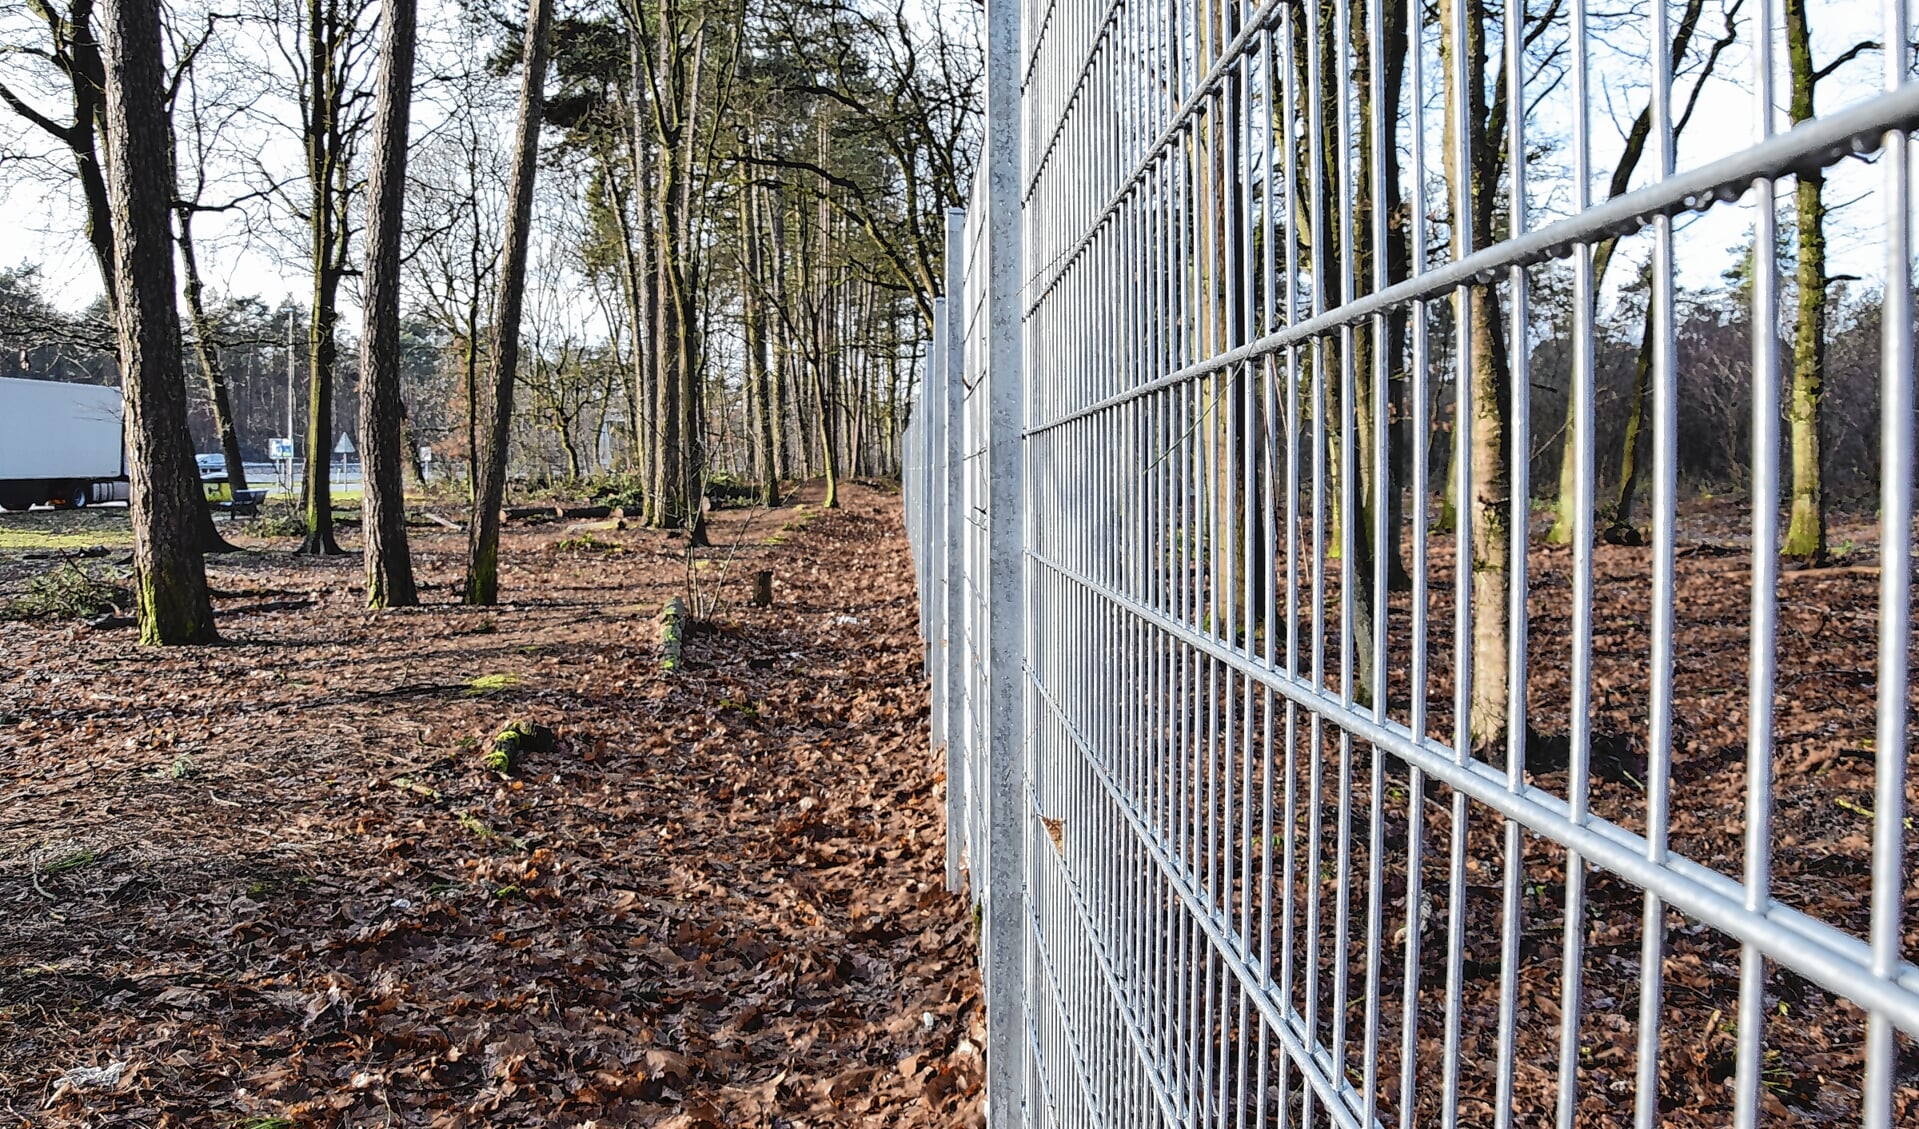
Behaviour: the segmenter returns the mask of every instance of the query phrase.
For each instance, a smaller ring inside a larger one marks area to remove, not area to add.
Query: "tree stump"
[[[513,772],[518,766],[525,752],[547,752],[552,748],[553,734],[547,727],[528,720],[513,720],[499,732],[483,759],[487,768],[504,774]]]
[[[679,597],[674,597],[665,604],[660,618],[662,655],[661,665],[663,670],[674,671],[680,669],[685,626],[688,616],[687,606]]]
[[[772,602],[772,583],[773,575],[770,570],[760,570],[753,573],[753,591],[751,601],[753,607],[770,607]]]

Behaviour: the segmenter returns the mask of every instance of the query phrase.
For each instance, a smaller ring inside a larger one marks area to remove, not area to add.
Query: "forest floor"
[[[426,607],[366,612],[358,557],[297,559],[285,541],[235,536],[246,552],[208,558],[223,646],[139,649],[130,629],[64,619],[0,624],[0,1123],[35,1125],[743,1125],[962,1125],[978,1121],[982,1037],[970,915],[943,887],[942,784],[926,747],[916,607],[895,494],[851,486],[839,511],[821,511],[816,487],[779,511],[717,510],[705,563],[692,567],[681,540],[659,532],[510,522],[503,541],[502,607],[457,606],[464,535],[431,527],[411,530]],[[64,593],[57,578],[124,572],[125,544],[102,513],[46,544],[39,514],[5,518],[21,539],[0,546],[0,599]],[[711,626],[689,636],[683,670],[661,670],[657,615],[671,596],[722,600]],[[506,776],[480,758],[504,724],[524,717],[557,735]],[[747,606],[752,570],[776,573],[772,608]],[[85,560],[64,559],[80,542],[109,548]]]
[[[34,1125],[201,1124],[258,1128],[352,1124],[962,1125],[978,1121],[982,1043],[969,916],[942,888],[941,783],[926,751],[914,602],[895,495],[849,487],[845,509],[721,510],[703,568],[663,533],[510,522],[505,542],[507,607],[456,606],[462,536],[414,529],[427,608],[365,612],[357,559],[299,560],[281,539],[210,560],[226,646],[161,652],[134,647],[130,630],[65,620],[0,625],[0,1117]],[[1877,559],[1870,519],[1838,518],[1833,565],[1781,576],[1774,762],[1773,893],[1784,903],[1858,936],[1865,931],[1871,858]],[[1739,502],[1712,498],[1683,507],[1675,579],[1671,847],[1731,878],[1743,867],[1749,543]],[[1419,1123],[1436,1122],[1446,1057],[1449,792],[1412,798],[1388,765],[1382,916],[1395,936],[1382,955],[1381,1079],[1399,1079],[1408,820],[1424,823],[1414,1102]],[[1652,554],[1639,546],[1595,550],[1593,811],[1636,832],[1645,826]],[[1691,1128],[1730,1124],[1740,950],[1725,935],[1670,914],[1664,967],[1661,1124]],[[1769,969],[1762,1099],[1771,1125],[1858,1124],[1864,1012],[1776,964]],[[1631,884],[1599,872],[1588,880],[1578,1125],[1623,1125],[1632,1101],[1643,897]],[[1559,1025],[1566,853],[1525,835],[1514,1104],[1520,1125],[1551,1120]],[[1492,1123],[1498,1045],[1503,823],[1475,809],[1465,830],[1466,922],[1460,995],[1462,1123]],[[1528,778],[1564,795],[1570,676],[1570,552],[1538,544],[1531,555]],[[70,597],[58,578],[110,574],[125,557],[124,517],[108,512],[0,520],[0,600]],[[1430,542],[1427,726],[1439,741],[1450,737],[1451,543]],[[679,674],[660,671],[656,615],[667,597],[725,597]],[[508,779],[481,765],[485,743],[516,717],[551,726],[558,740]],[[1314,948],[1321,990],[1345,970],[1350,1025],[1364,1022],[1367,955],[1356,936],[1348,961]],[[1341,755],[1329,738],[1318,793],[1324,858],[1336,858]],[[1899,1038],[1894,1123],[1919,1123],[1919,1045]],[[1919,951],[1919,836],[1908,836],[1907,952]],[[1393,595],[1391,654],[1410,654],[1409,593]],[[777,573],[774,608],[745,607],[749,573]],[[1370,809],[1366,750],[1351,765],[1355,811]],[[1311,801],[1304,778],[1294,846],[1306,857]],[[1390,698],[1403,710],[1413,688],[1396,662]],[[1323,902],[1341,895],[1330,868],[1316,876]],[[1381,1099],[1390,1124],[1403,1097],[1390,1080]],[[1919,758],[1908,769],[1908,803],[1919,810]],[[1363,833],[1351,846],[1351,873],[1367,871]]]

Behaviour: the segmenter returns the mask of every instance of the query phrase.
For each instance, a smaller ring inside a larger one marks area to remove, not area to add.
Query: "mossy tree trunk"
[[[384,0],[381,17],[381,43],[366,235],[367,246],[360,382],[360,445],[363,459],[362,522],[368,605],[374,608],[418,604],[405,526],[403,427],[405,413],[400,393],[400,326],[401,240],[417,11],[416,0]]]
[[[125,395],[125,433],[129,455],[136,605],[141,641],[147,644],[205,643],[217,640],[198,540],[198,521],[205,513],[187,424],[169,210],[172,194],[158,0],[109,0],[103,12],[107,162],[110,208],[115,236],[113,250],[119,358]]]
[[[1827,283],[1825,231],[1824,176],[1819,169],[1799,173],[1794,196],[1795,219],[1797,313],[1794,326],[1791,376],[1786,409],[1789,432],[1791,498],[1789,522],[1782,547],[1784,556],[1819,563],[1827,557],[1827,527],[1822,471],[1823,453],[1820,433],[1824,378]],[[1822,71],[1814,67],[1806,0],[1785,0],[1785,24],[1790,84],[1789,120],[1796,126],[1815,116],[1816,85],[1838,62]]]
[[[1644,467],[1640,454],[1646,433],[1645,420],[1650,404],[1650,390],[1654,321],[1648,309],[1642,328],[1641,339],[1635,362],[1635,374],[1626,429],[1621,448],[1622,458],[1616,495],[1605,536],[1606,541],[1617,544],[1639,544],[1641,539],[1633,521],[1636,499]]]

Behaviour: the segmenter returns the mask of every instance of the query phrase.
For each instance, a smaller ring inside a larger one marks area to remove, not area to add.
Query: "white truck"
[[[24,510],[42,502],[66,508],[127,499],[127,485],[122,436],[122,395],[118,388],[62,382],[0,378],[0,510]]]

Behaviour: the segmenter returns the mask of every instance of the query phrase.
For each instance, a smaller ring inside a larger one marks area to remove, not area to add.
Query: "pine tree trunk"
[[[504,495],[514,387],[518,365],[520,324],[548,54],[548,43],[553,14],[553,0],[529,0],[514,162],[509,181],[509,210],[494,310],[494,325],[490,353],[492,391],[484,457],[479,458],[475,504],[469,525],[468,559],[463,602],[486,607],[497,603],[500,508]]]
[[[105,10],[105,90],[110,211],[116,237],[113,250],[119,356],[123,378],[126,438],[131,485],[130,522],[134,538],[135,601],[142,644],[206,643],[217,641],[197,532],[205,510],[187,425],[169,214],[172,192],[168,123],[164,113],[160,14],[157,0],[108,0]]]
[[[380,57],[371,170],[368,188],[367,250],[360,378],[360,443],[362,462],[362,521],[368,606],[414,606],[419,600],[411,568],[405,524],[403,425],[404,410],[400,392],[400,329],[401,239],[415,41],[416,0],[383,0]]]

